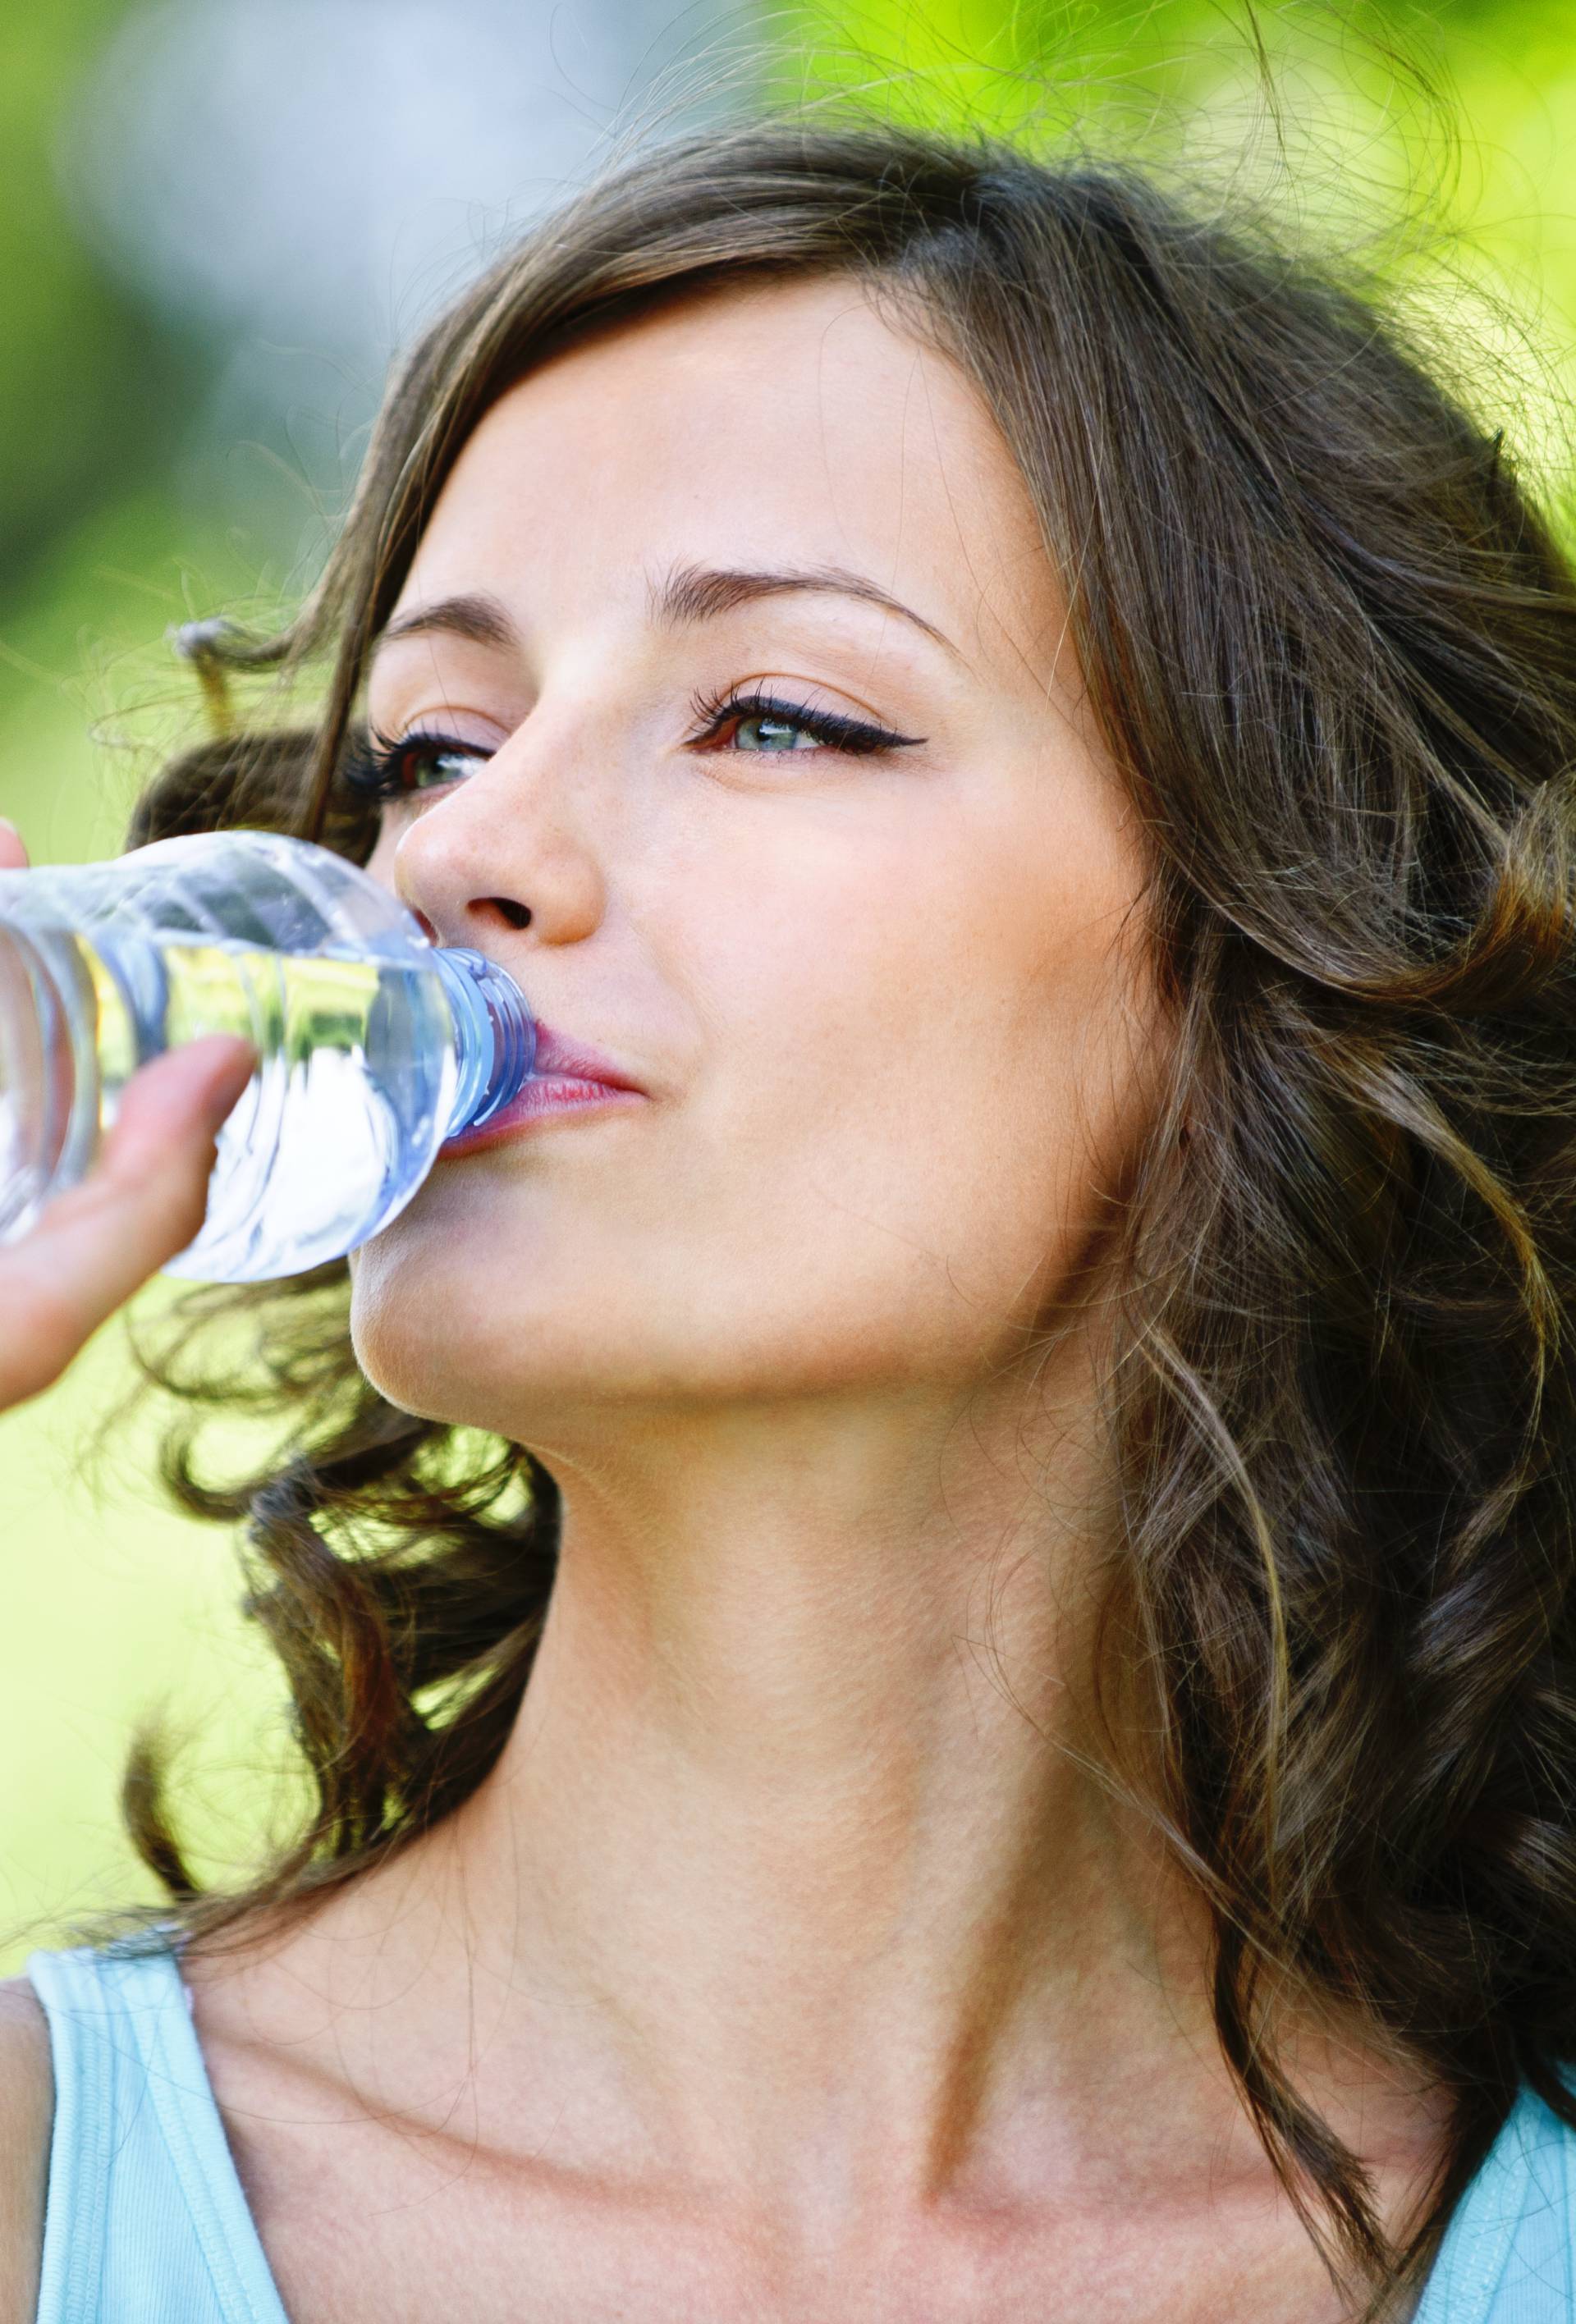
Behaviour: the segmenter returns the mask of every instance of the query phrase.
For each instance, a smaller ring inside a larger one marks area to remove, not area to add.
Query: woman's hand
[[[256,1059],[251,1045],[229,1036],[211,1036],[174,1049],[139,1070],[125,1086],[116,1123],[95,1170],[83,1183],[49,1202],[37,1223],[19,1241],[0,1247],[0,1410],[18,1403],[50,1386],[95,1329],[144,1280],[195,1238],[202,1223],[218,1130],[244,1087]],[[0,869],[22,868],[28,857],[11,826],[0,822]]]

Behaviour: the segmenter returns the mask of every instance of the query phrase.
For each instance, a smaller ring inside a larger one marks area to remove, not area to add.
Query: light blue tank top
[[[26,1969],[49,2020],[56,2093],[37,2324],[289,2324],[227,2144],[173,1951],[131,1958],[110,1949],[34,1952]],[[1576,2318],[1576,2136],[1531,2094],[1524,2094],[1453,2216],[1413,2324],[1571,2324]]]
[[[240,2183],[203,2062],[175,1955],[169,1949],[140,1959],[80,1949],[32,1953],[25,1969],[49,2021],[56,2098],[44,2227],[38,2324],[288,2324]]]

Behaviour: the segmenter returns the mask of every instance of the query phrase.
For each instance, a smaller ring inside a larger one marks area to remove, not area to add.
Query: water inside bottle
[[[144,1055],[213,1032],[236,1032],[257,1046],[261,1064],[220,1131],[203,1231],[165,1271],[209,1281],[254,1279],[303,1271],[371,1237],[403,1208],[424,1176],[449,1122],[458,1076],[451,1018],[438,976],[428,967],[322,951],[293,955],[236,941],[31,932],[53,982],[72,986],[71,1009],[90,1014],[100,1074],[95,1119],[75,1130],[96,1139],[112,1123],[121,1088]],[[0,1086],[0,1157],[17,1137]],[[25,1216],[6,1221],[7,1238],[32,1222]]]

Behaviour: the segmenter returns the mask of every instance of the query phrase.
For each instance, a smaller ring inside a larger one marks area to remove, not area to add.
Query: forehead
[[[478,423],[440,493],[402,595],[402,606],[483,582],[505,594],[615,590],[668,563],[855,565],[928,615],[965,650],[1008,635],[1021,650],[1058,626],[1061,604],[1026,485],[977,388],[946,355],[883,311],[851,276],[731,286],[676,300],[554,356],[508,391]]]

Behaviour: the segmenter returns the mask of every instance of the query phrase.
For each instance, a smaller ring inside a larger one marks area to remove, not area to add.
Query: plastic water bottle
[[[520,991],[498,966],[473,951],[434,947],[398,900],[348,859],[308,843],[261,831],[167,838],[107,863],[0,872],[0,1242],[22,1234],[49,1199],[87,1174],[132,1072],[164,1049],[212,1032],[240,1034],[256,1045],[259,1065],[220,1131],[203,1230],[164,1271],[208,1282],[267,1279],[302,1271],[345,1254],[385,1227],[414,1194],[445,1139],[485,1121],[516,1097],[534,1063],[534,1027]]]

